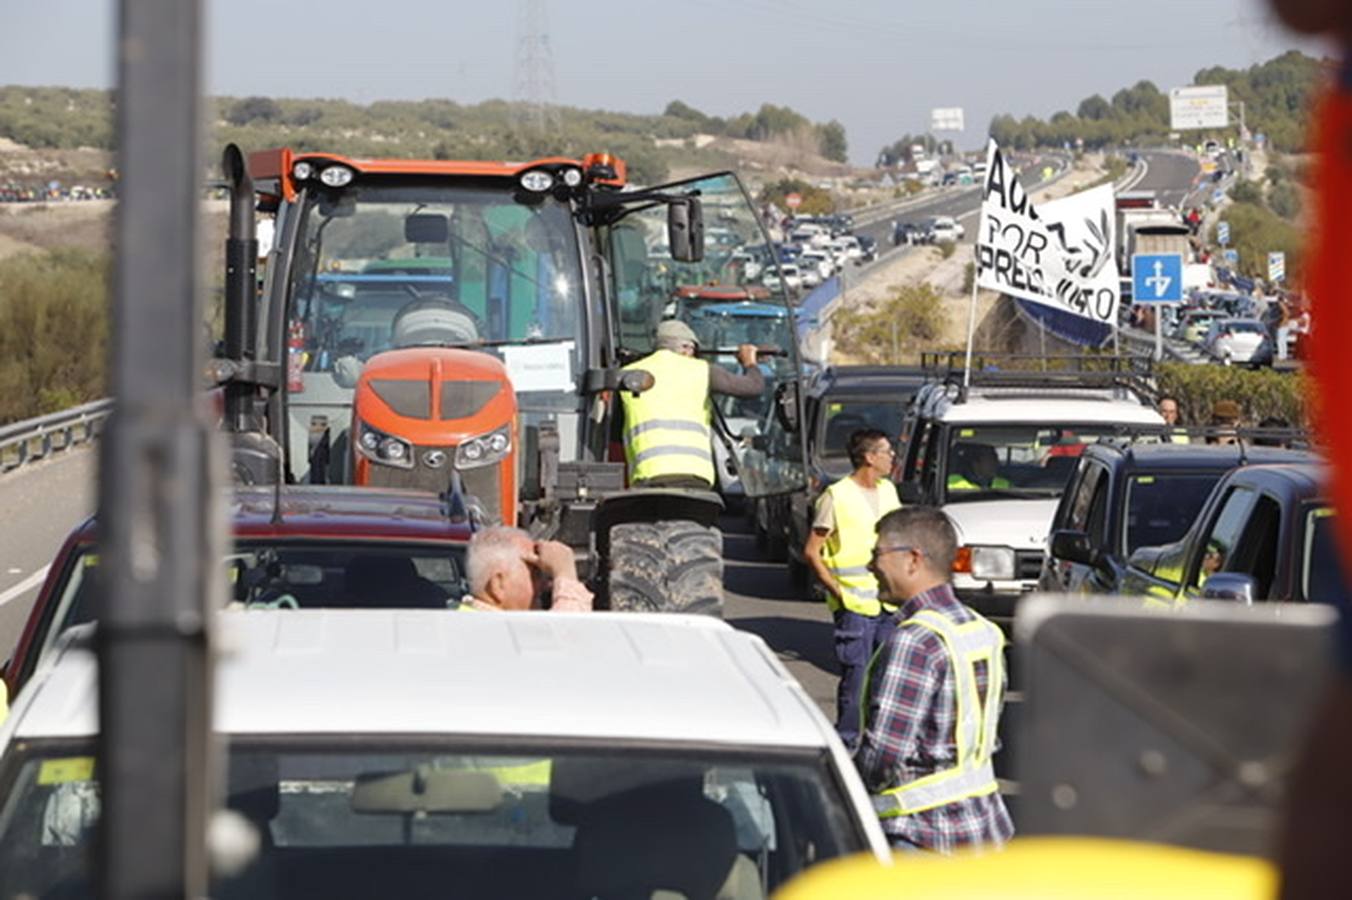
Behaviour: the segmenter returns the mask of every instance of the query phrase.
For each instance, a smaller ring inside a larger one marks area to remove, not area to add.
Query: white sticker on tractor
[[[570,392],[575,390],[572,362],[574,341],[503,348],[503,361],[516,392],[546,391],[557,392]]]

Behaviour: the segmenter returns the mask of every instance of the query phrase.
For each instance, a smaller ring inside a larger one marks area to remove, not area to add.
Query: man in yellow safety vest
[[[961,847],[1002,845],[1014,835],[1012,822],[1000,794],[992,763],[1006,684],[1003,635],[999,628],[960,602],[949,581],[958,541],[952,523],[942,511],[928,506],[897,510],[881,519],[871,566],[892,597],[905,598],[897,622],[872,661],[867,675],[861,741],[854,760],[871,794],[883,828],[895,847],[948,853]]]
[[[804,548],[804,557],[826,591],[828,605],[834,617],[834,648],[841,675],[837,693],[837,731],[851,749],[858,740],[860,700],[867,663],[893,623],[894,606],[881,599],[877,580],[868,568],[876,537],[876,525],[883,516],[901,506],[895,488],[889,479],[895,453],[887,435],[878,429],[854,431],[848,438],[847,449],[854,472],[831,485],[818,498],[812,527]]]
[[[998,474],[999,460],[995,449],[988,444],[970,443],[961,443],[954,447],[955,469],[948,476],[946,484],[949,491],[968,491],[1008,489],[1012,486],[1008,479]]]
[[[675,319],[662,321],[656,331],[654,353],[624,367],[625,371],[638,370],[649,372],[655,380],[651,388],[637,395],[621,390],[620,395],[625,417],[624,445],[631,484],[653,487],[685,487],[711,489],[716,480],[711,442],[710,393],[742,397],[759,397],[765,390],[764,374],[757,365],[757,347],[749,344],[739,345],[736,356],[743,370],[741,375],[695,357],[699,338],[686,323]]]

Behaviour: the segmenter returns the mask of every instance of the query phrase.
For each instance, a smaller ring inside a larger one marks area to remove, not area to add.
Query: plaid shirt
[[[955,695],[948,657],[940,638],[927,629],[906,621],[922,609],[937,611],[957,623],[971,622],[975,615],[958,600],[950,585],[945,584],[910,598],[898,613],[899,626],[879,650],[872,663],[868,682],[865,726],[855,762],[870,792],[879,793],[955,764]],[[914,814],[881,819],[881,825],[891,841],[946,853],[962,846],[999,846],[1013,837],[1013,824],[999,793],[961,801]],[[985,697],[986,672],[978,668],[978,691]]]

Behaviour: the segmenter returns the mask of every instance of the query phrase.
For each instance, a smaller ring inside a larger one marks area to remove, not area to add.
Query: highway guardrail
[[[0,473],[5,473],[29,463],[48,458],[52,455],[95,440],[102,432],[103,425],[113,407],[112,399],[102,399],[61,411],[5,425],[0,426]]]

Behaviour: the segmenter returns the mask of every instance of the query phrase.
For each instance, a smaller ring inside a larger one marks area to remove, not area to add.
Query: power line
[[[514,65],[513,94],[519,126],[541,134],[558,126],[552,47],[549,32],[547,10],[545,0],[518,0],[516,52]]]

